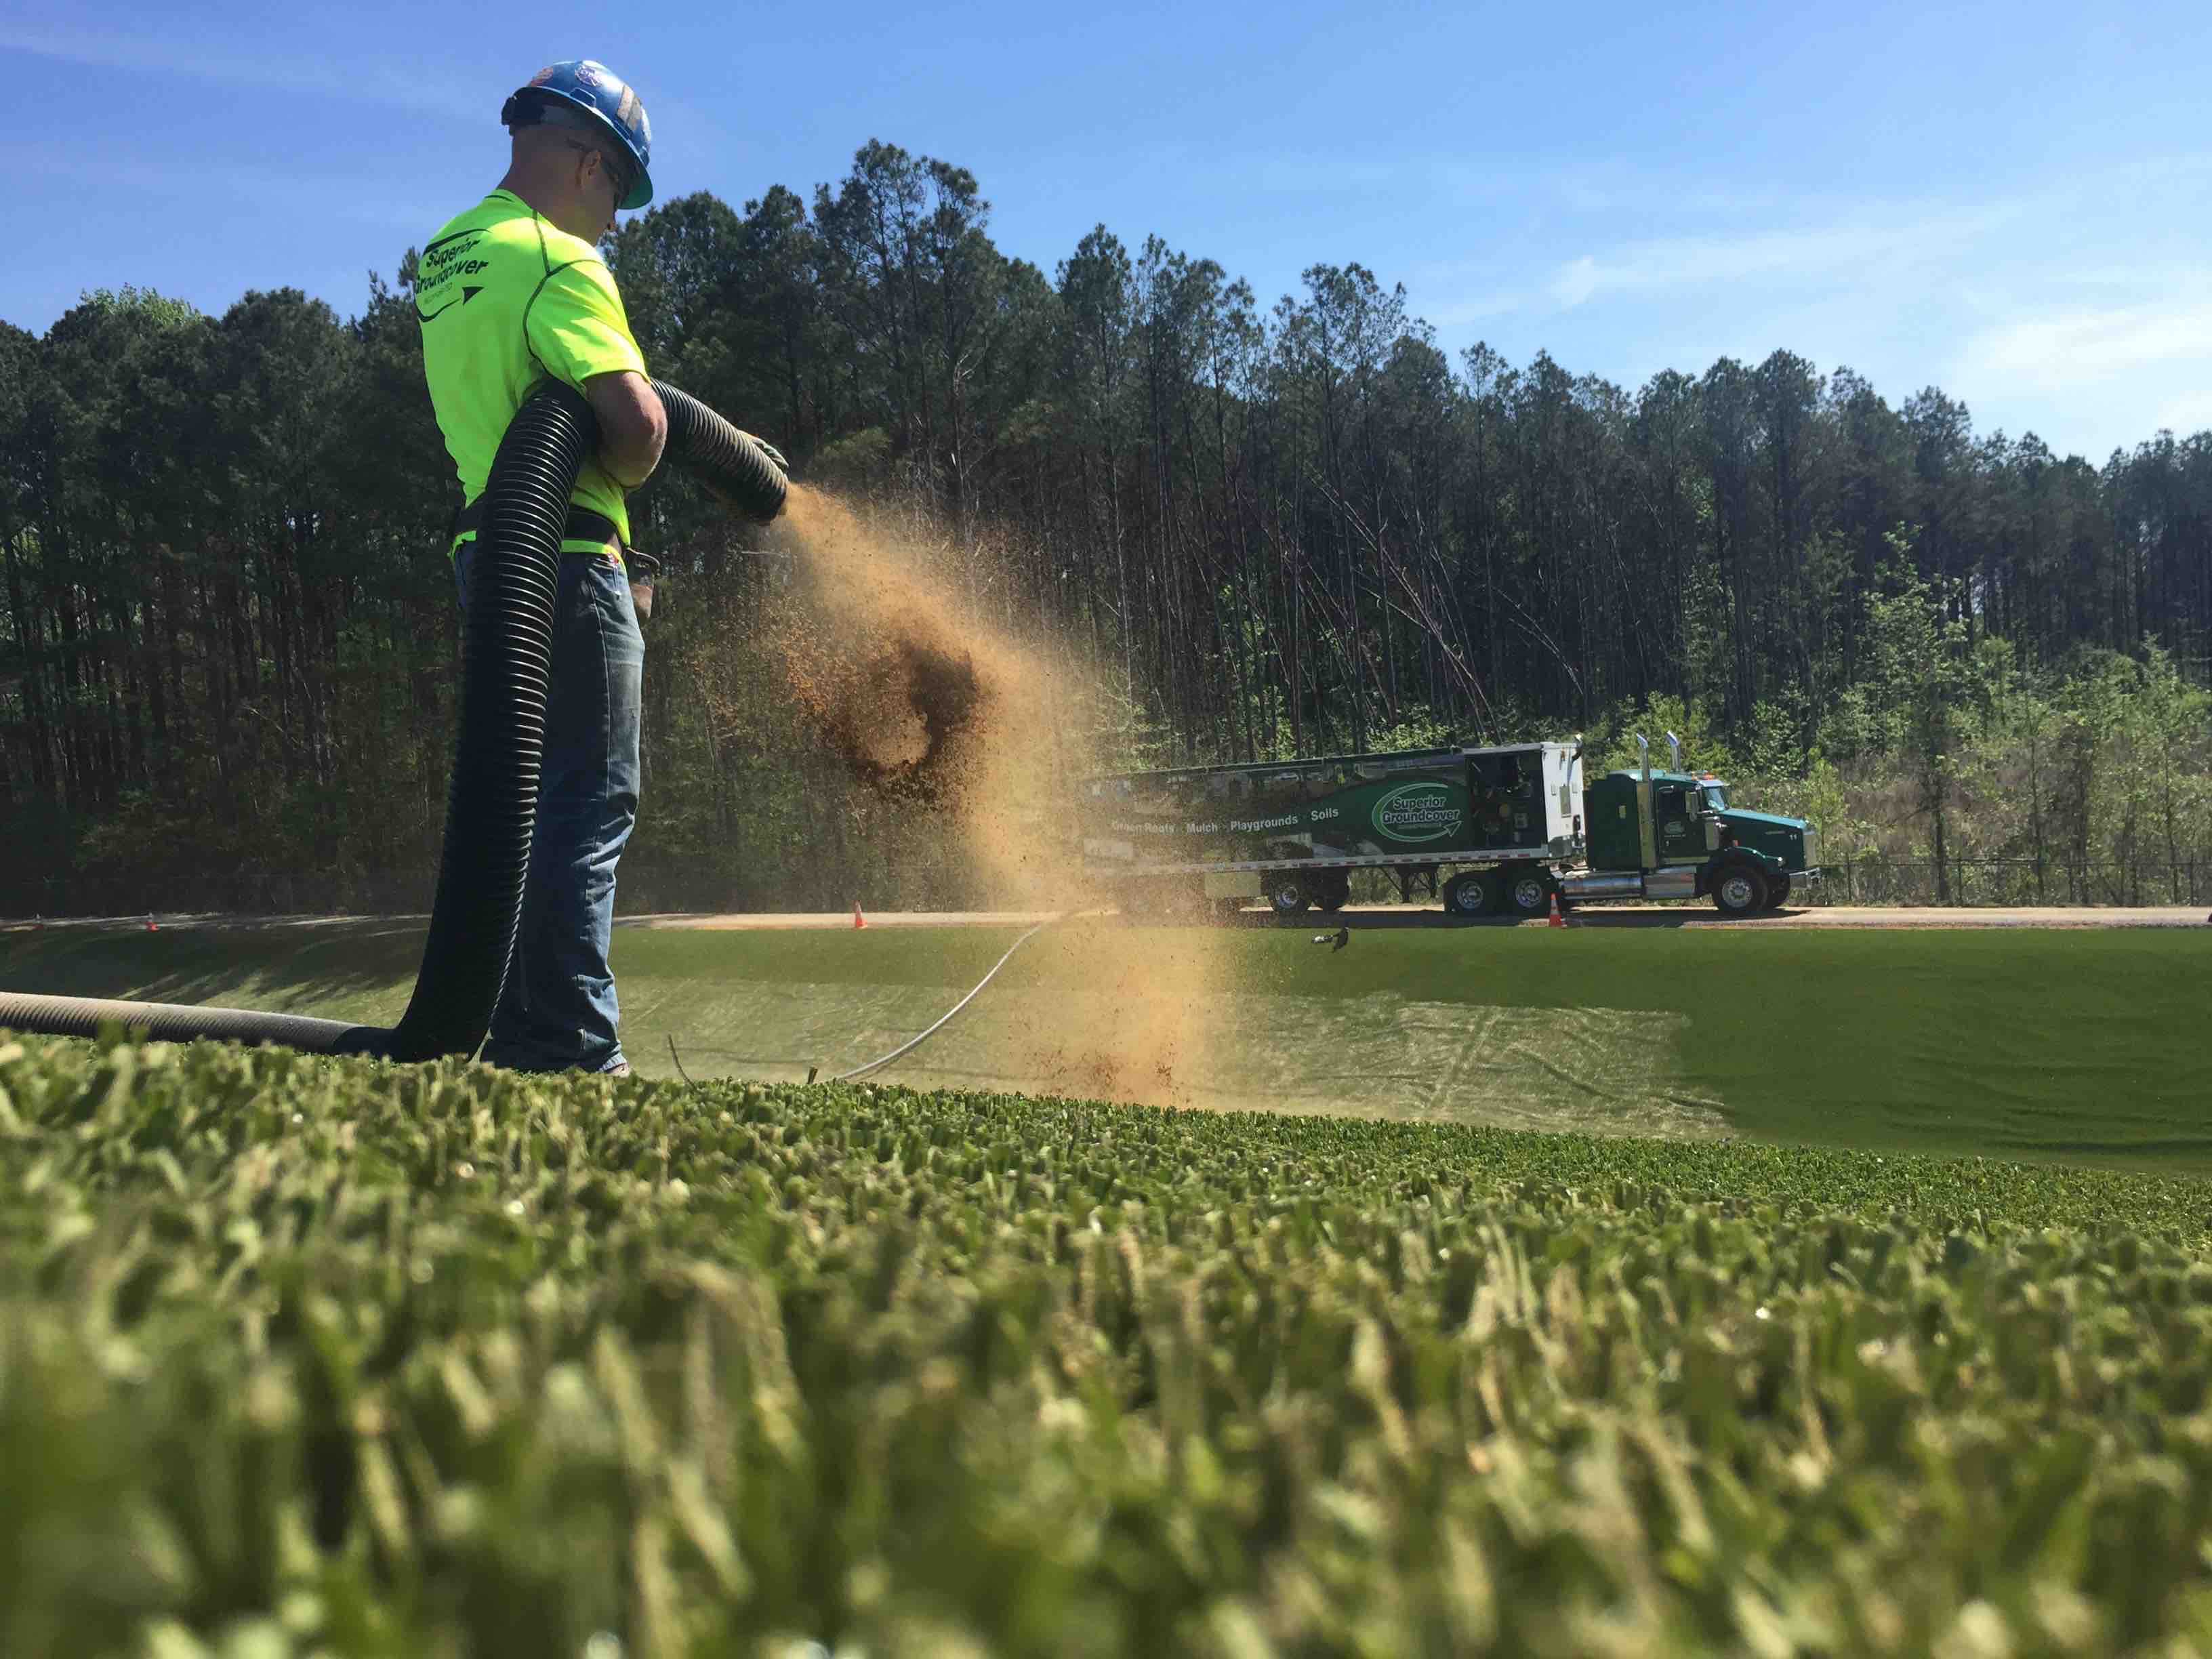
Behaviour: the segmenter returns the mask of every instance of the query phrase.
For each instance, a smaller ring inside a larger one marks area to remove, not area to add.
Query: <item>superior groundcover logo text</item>
[[[1433,781],[1403,786],[1383,795],[1376,804],[1372,818],[1378,830],[1393,840],[1415,842],[1436,840],[1458,831],[1465,817],[1462,805],[1452,800],[1448,786]]]

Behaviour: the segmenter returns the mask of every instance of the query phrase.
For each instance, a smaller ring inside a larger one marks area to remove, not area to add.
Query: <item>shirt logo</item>
[[[427,313],[422,312],[418,303],[417,309],[418,321],[425,325],[441,316],[458,305],[465,305],[483,290],[482,286],[465,286],[459,299],[448,301],[446,304]]]

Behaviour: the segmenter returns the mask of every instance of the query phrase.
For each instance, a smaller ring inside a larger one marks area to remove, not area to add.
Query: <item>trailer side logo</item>
[[[1430,842],[1457,834],[1465,819],[1462,807],[1452,800],[1448,786],[1435,781],[1407,784],[1388,793],[1376,800],[1372,814],[1376,830],[1392,840],[1403,842]]]

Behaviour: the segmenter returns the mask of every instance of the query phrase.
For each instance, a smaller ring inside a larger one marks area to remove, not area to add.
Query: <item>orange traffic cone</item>
[[[1565,927],[1567,924],[1560,908],[1558,894],[1554,891],[1551,896],[1547,926],[1553,928]]]
[[[860,902],[856,901],[854,907],[854,916],[853,926],[855,930],[864,929],[866,925]]]

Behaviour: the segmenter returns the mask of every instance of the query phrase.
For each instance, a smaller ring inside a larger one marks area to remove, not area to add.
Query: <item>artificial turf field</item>
[[[239,1048],[0,1039],[0,1653],[174,1659],[976,1656],[1606,1655],[2212,1655],[2212,1185],[2202,1178],[2203,941],[2197,934],[1402,932],[1316,951],[1306,928],[1188,935],[1121,928],[1042,936],[980,1002],[957,1066],[996,1066],[1158,970],[1170,1005],[1255,1010],[1213,1037],[1294,1103],[1340,1088],[1357,1114],[1174,1111],[981,1091],[524,1077],[466,1062],[404,1067]],[[658,1032],[751,1062],[945,1006],[1000,954],[1007,933],[623,933],[617,955],[640,1060]],[[0,984],[392,1018],[415,968],[415,929],[52,930],[9,939]],[[1729,1137],[1499,1133],[1499,1091],[1528,1085],[1547,1112],[1634,1107],[1624,1068],[1724,1119]],[[1451,1088],[1419,1096],[1410,1073],[1360,1096],[1341,1056],[1387,1068],[1394,1044],[1447,1068]]]
[[[1157,994],[1191,1014],[1173,1033],[1177,1076],[1148,1097],[1177,1103],[1632,1133],[1729,1134],[1787,1144],[2022,1158],[2185,1171],[2212,1170],[2212,929],[1904,931],[1406,928],[1360,933],[1343,952],[1313,948],[1314,927],[1155,928],[1066,923],[1029,945],[959,1020],[879,1082],[1079,1095],[1085,1046],[1109,1045],[1122,1004]],[[672,1076],[669,1037],[691,1074],[796,1080],[814,1065],[826,1076],[885,1052],[933,1019],[995,962],[1019,930],[984,927],[842,933],[619,929],[614,951],[628,1053],[644,1075]],[[20,930],[0,939],[0,988],[227,1004],[389,1024],[402,1012],[420,955],[419,927],[368,922],[310,927]]]

